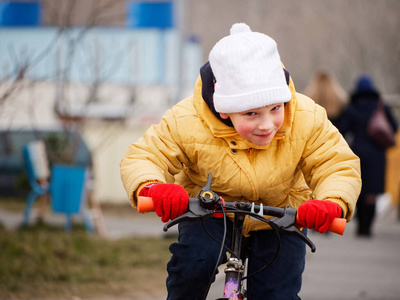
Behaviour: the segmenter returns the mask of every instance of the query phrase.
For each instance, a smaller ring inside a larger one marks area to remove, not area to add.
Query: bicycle
[[[316,252],[316,248],[312,241],[296,226],[296,220],[297,210],[288,206],[281,208],[261,205],[256,205],[253,203],[240,201],[226,202],[210,189],[213,174],[209,173],[208,180],[197,197],[189,198],[188,208],[186,213],[165,224],[163,229],[166,231],[171,227],[183,221],[189,221],[193,222],[206,220],[216,216],[224,218],[224,233],[222,242],[217,241],[221,246],[217,264],[211,277],[212,279],[216,273],[220,259],[225,248],[231,255],[226,264],[225,272],[224,297],[215,300],[242,300],[247,299],[243,281],[249,277],[264,270],[274,263],[279,254],[280,248],[280,240],[279,240],[277,252],[272,262],[262,268],[256,272],[244,277],[246,256],[242,252],[242,237],[243,225],[246,215],[266,223],[270,225],[272,229],[276,231],[278,235],[282,232],[288,234],[296,235],[306,243],[310,248],[312,252]],[[234,213],[233,232],[232,249],[224,247],[226,232],[226,213]],[[154,207],[151,197],[138,197],[138,213],[154,212]],[[346,219],[336,218],[328,230],[328,231],[343,235],[346,224]],[[206,299],[213,280],[210,280],[204,299]],[[270,216],[274,218],[267,219],[263,216]]]

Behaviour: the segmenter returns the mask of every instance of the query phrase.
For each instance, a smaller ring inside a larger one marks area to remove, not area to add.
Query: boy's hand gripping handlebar
[[[243,212],[258,219],[264,219],[263,215],[267,215],[277,217],[266,221],[273,229],[295,235],[299,237],[310,246],[313,253],[315,250],[315,245],[296,227],[297,213],[296,209],[289,207],[281,208],[259,205],[255,205],[249,202],[226,202],[210,189],[212,177],[210,172],[208,180],[198,196],[194,198],[189,198],[189,200],[187,212],[164,225],[164,231],[173,226],[183,221],[194,221],[205,220],[213,217],[215,213],[222,213],[221,204],[225,212]],[[154,212],[153,200],[149,197],[139,197],[137,209],[139,213]],[[331,232],[343,235],[346,224],[346,220],[341,218],[336,218],[328,229]],[[258,213],[254,213],[255,209]]]

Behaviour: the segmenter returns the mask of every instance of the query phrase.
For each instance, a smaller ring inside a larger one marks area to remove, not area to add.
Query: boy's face
[[[220,113],[221,118],[225,119],[230,118],[236,130],[240,136],[259,146],[265,146],[269,144],[283,124],[284,118],[284,103],[280,103],[237,113]]]

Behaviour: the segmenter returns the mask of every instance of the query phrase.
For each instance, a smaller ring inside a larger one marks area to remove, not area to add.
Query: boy
[[[351,219],[361,186],[359,161],[337,130],[327,119],[325,111],[310,99],[296,92],[287,71],[283,69],[275,41],[263,34],[251,31],[245,23],[232,25],[230,35],[219,41],[210,52],[209,63],[202,67],[192,96],[178,103],[164,115],[160,123],[151,127],[137,143],[131,144],[121,163],[121,176],[129,198],[135,208],[137,196],[152,196],[156,213],[166,222],[184,213],[190,196],[197,196],[207,179],[208,172],[212,172],[213,178],[211,189],[228,201],[241,200],[281,207],[289,205],[297,209],[302,226],[325,232],[335,217]],[[220,245],[212,240],[204,231],[199,222],[184,222],[179,224],[179,240],[170,247],[172,257],[167,267],[168,275],[167,281],[168,299],[203,299],[211,275],[217,260]],[[277,261],[269,268],[248,280],[248,299],[298,299],[305,262],[305,244],[295,236],[281,235],[281,251]],[[274,257],[277,243],[275,234],[262,222],[246,220],[244,227],[244,235],[251,248],[248,269],[250,274],[261,268]],[[207,229],[216,237],[222,237],[223,227],[221,219],[214,218],[205,222]]]

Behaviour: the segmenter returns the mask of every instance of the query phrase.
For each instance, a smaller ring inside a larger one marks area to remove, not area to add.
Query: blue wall
[[[128,27],[139,28],[150,28],[169,29],[174,27],[174,7],[173,2],[169,1],[158,1],[148,2],[136,1],[132,1],[127,3],[127,23]]]
[[[27,2],[17,1],[0,1],[0,26],[39,26],[41,23],[41,16],[42,6],[40,2],[36,1]]]

